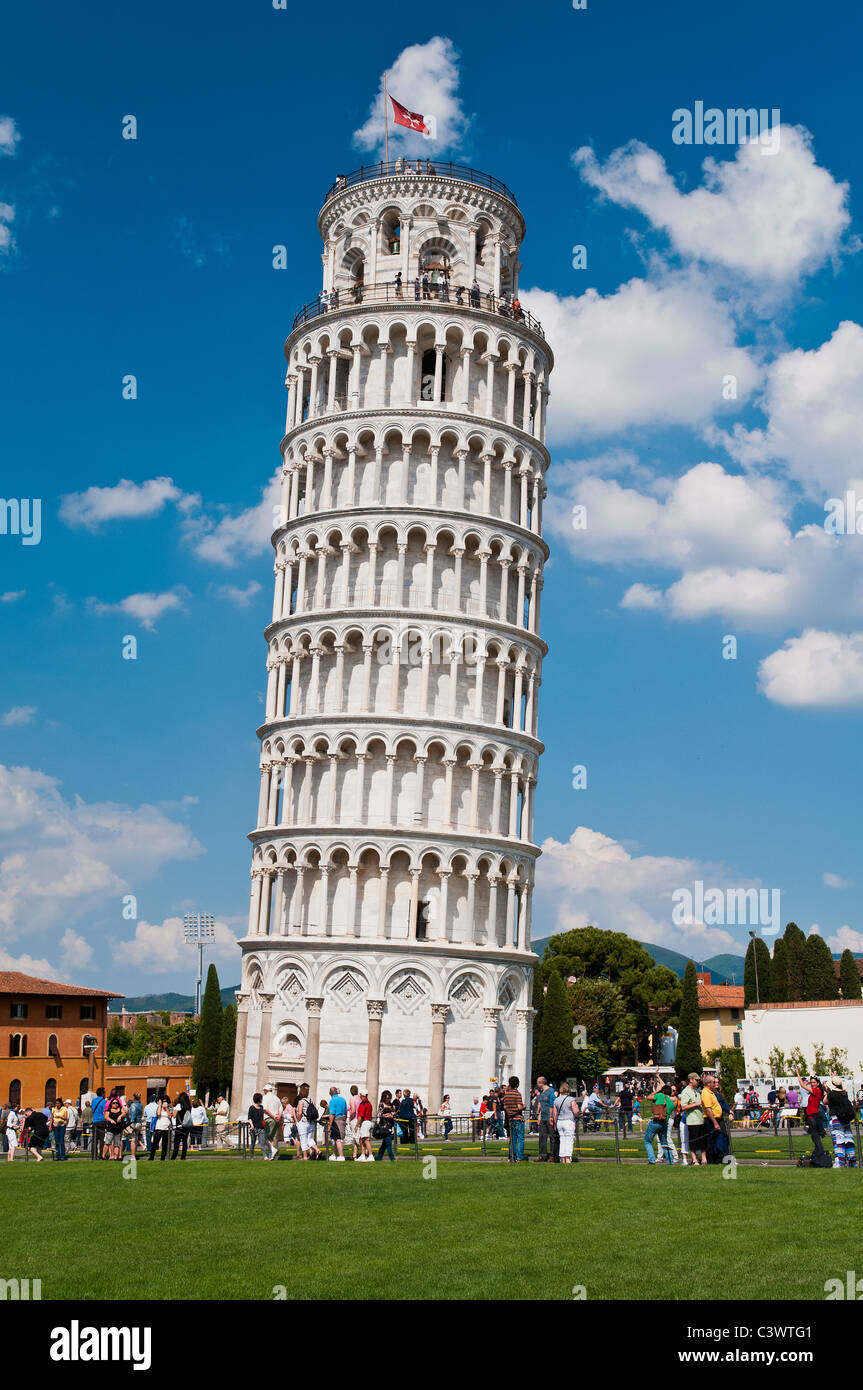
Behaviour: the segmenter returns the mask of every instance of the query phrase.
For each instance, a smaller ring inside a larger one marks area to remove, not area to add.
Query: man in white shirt
[[[67,1123],[65,1139],[65,1143],[67,1150],[71,1150],[75,1148],[74,1138],[78,1125],[78,1113],[71,1099],[67,1099],[64,1103],[67,1110]]]
[[[218,1095],[214,1111],[215,1135],[214,1135],[216,1147],[224,1147],[227,1142],[227,1134],[229,1119],[229,1106],[224,1096]]]
[[[143,1121],[147,1152],[150,1152],[152,1145],[152,1138],[153,1124],[158,1112],[158,1103],[156,1099],[151,1099],[143,1109]]]
[[[270,1149],[270,1158],[274,1159],[278,1152],[277,1133],[282,1117],[282,1107],[272,1083],[266,1083],[263,1090],[262,1106],[265,1113],[265,1130]]]
[[[481,1111],[481,1105],[480,1098],[475,1095],[470,1111],[470,1115],[472,1123],[472,1138],[476,1140],[479,1136],[479,1118]]]

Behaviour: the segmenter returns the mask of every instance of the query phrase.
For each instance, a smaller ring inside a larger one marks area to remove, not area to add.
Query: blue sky
[[[758,10],[737,0],[700,15],[689,4],[591,0],[583,12],[560,0],[533,13],[502,0],[490,31],[467,6],[444,18],[384,5],[349,6],[281,11],[258,1],[200,7],[22,6],[7,20],[0,72],[0,267],[3,496],[42,499],[41,543],[0,534],[0,625],[4,654],[0,717],[0,964],[133,993],[189,987],[195,963],[179,942],[177,916],[192,908],[218,914],[220,976],[234,984],[248,901],[249,829],[253,825],[271,571],[263,495],[276,467],[285,407],[283,346],[295,309],[320,287],[317,210],[334,176],[376,156],[357,141],[387,66],[403,103],[439,114],[440,152],[493,173],[514,188],[527,223],[521,284],[555,348],[543,630],[550,647],[541,694],[542,761],[535,830],[542,844],[534,936],[590,920],[703,956],[745,944],[744,928],[671,924],[671,893],[692,882],[780,889],[783,917],[863,951],[857,854],[863,657],[860,535],[827,536],[823,504],[863,477],[863,263],[857,241],[861,159],[856,104],[861,17],[843,3]],[[780,148],[675,145],[672,112],[696,105],[779,110]],[[572,505],[587,506],[587,529],[572,531]],[[122,660],[124,635],[138,637],[138,660]],[[273,270],[273,245],[288,247],[288,269]],[[573,765],[587,766],[587,790],[572,789]],[[137,117],[138,139],[121,138],[125,115]],[[121,398],[125,375],[137,377],[137,400]],[[724,636],[737,637],[737,660],[722,659]],[[587,269],[573,270],[573,246],[587,247]],[[125,895],[137,897],[137,920],[122,917]],[[722,399],[726,375],[737,377],[737,399]]]

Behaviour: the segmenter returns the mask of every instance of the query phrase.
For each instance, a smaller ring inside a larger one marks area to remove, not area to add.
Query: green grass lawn
[[[458,1161],[438,1164],[436,1179],[424,1178],[424,1164],[271,1164],[219,1158],[185,1163],[138,1163],[136,1180],[123,1180],[121,1164],[0,1164],[5,1213],[1,1277],[42,1279],[42,1299],[272,1299],[274,1286],[284,1286],[289,1299],[572,1299],[574,1285],[584,1285],[588,1299],[824,1299],[824,1281],[861,1266],[863,1174],[841,1171],[741,1167],[732,1181],[717,1167],[694,1170],[591,1164],[518,1166]]]

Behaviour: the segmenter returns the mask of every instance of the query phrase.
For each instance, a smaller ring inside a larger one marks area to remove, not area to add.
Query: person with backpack
[[[853,1105],[840,1078],[832,1074],[827,1092],[827,1105],[830,1118],[829,1124],[834,1153],[833,1166],[843,1168],[857,1166],[855,1139],[852,1127],[855,1114]]]
[[[250,1158],[254,1158],[254,1148],[256,1140],[260,1148],[263,1161],[270,1161],[267,1151],[268,1147],[265,1120],[265,1113],[262,1103],[263,1098],[261,1092],[255,1092],[248,1113],[248,1120],[250,1128]]]
[[[668,1133],[669,1125],[675,1109],[675,1102],[665,1090],[663,1082],[657,1068],[656,1077],[656,1089],[648,1098],[651,1109],[651,1117],[643,1137],[643,1141],[648,1162],[652,1167],[657,1164],[653,1141],[659,1137],[665,1164],[672,1165],[673,1159],[668,1143]]]
[[[192,1104],[188,1093],[184,1091],[180,1094],[174,1108],[174,1136],[171,1156],[172,1160],[176,1159],[179,1151],[182,1147],[181,1161],[185,1161],[187,1155],[189,1138],[192,1130]]]
[[[316,1133],[316,1126],[319,1115],[318,1108],[310,1098],[309,1093],[309,1084],[304,1082],[299,1089],[296,1109],[297,1125],[301,1155],[303,1159],[318,1158],[319,1152],[315,1137]]]
[[[798,1084],[807,1094],[805,1112],[805,1126],[813,1142],[813,1160],[821,1160],[826,1157],[821,1138],[824,1128],[820,1112],[825,1089],[817,1077],[811,1076],[808,1083],[802,1080],[798,1070],[797,1075]]]

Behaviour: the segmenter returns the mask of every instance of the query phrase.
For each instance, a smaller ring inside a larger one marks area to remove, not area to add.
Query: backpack
[[[854,1117],[854,1109],[846,1093],[842,1092],[837,1093],[838,1098],[835,1103],[835,1116],[843,1126],[848,1126],[853,1123]]]
[[[319,1118],[319,1112],[316,1106],[312,1100],[308,1098],[305,1113],[305,1122],[312,1124],[316,1123]]]

